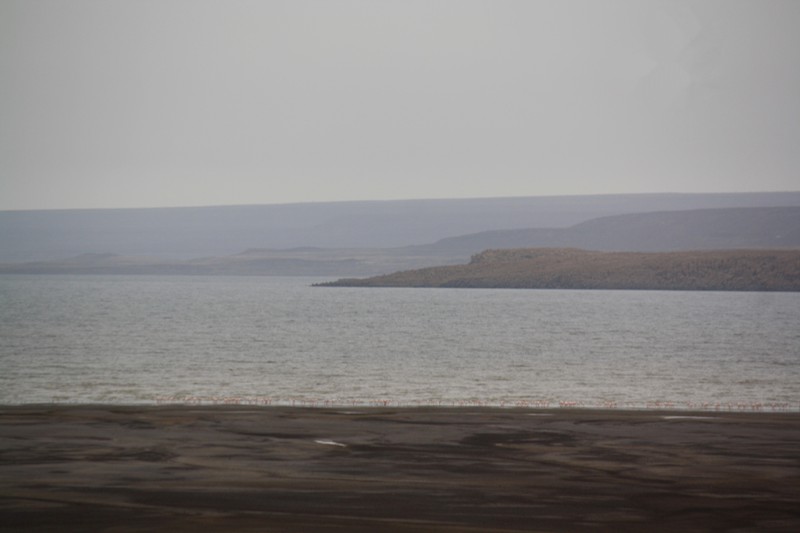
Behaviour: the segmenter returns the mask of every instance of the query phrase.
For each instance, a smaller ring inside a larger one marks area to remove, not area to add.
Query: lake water
[[[280,404],[285,405],[514,405],[658,408],[796,410],[800,409],[800,293],[331,288],[310,288],[311,278],[246,277],[0,276],[0,403],[91,402],[129,404],[175,402]]]

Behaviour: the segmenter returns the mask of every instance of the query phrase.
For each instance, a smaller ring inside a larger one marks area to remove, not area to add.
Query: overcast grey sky
[[[342,200],[546,195],[643,192],[800,190],[800,1],[506,0],[289,0],[285,1],[201,0],[0,0],[0,209],[203,205]]]

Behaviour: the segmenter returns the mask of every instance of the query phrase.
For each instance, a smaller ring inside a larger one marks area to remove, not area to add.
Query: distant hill
[[[118,275],[235,275],[314,276],[369,276],[404,269],[460,262],[447,256],[441,257],[428,254],[418,255],[398,249],[394,250],[376,249],[342,249],[296,248],[283,250],[253,249],[235,255],[189,259],[168,259],[144,256],[126,256],[111,254],[86,254],[55,261],[37,261],[14,263],[0,263],[0,274],[73,274]]]
[[[346,279],[318,285],[325,286],[370,287],[429,287],[581,289],[693,290],[746,291],[800,291],[800,250],[749,250],[645,253],[637,252],[602,252],[573,249],[515,249],[511,250],[490,250],[477,255],[466,265],[436,267],[407,271],[365,279]]]
[[[564,228],[599,217],[627,213],[737,207],[800,206],[800,192],[700,194],[654,194],[430,200],[320,203],[182,208],[15,211],[0,211],[0,262],[21,262],[61,260],[85,254],[113,254],[123,256],[146,256],[167,260],[228,256],[249,249],[288,249],[300,247],[343,248],[392,248],[431,243],[445,238],[485,231],[521,228]],[[445,253],[449,256],[469,257],[470,253],[498,245],[476,245]],[[441,250],[406,250],[403,254],[441,255]]]
[[[457,253],[473,253],[492,248],[551,247],[570,247],[594,250],[617,251],[668,251],[740,248],[800,248],[800,206],[782,207],[727,208],[626,214],[596,218],[565,228],[541,228],[489,231],[444,239],[429,246],[430,251]]]
[[[235,254],[194,258],[167,258],[154,255],[126,255],[107,253],[85,253],[59,260],[0,263],[0,273],[79,274],[292,275],[327,276],[372,276],[407,269],[464,263],[474,254],[487,249],[547,247],[613,251],[685,251],[692,250],[800,248],[800,206],[711,209],[629,214],[597,218],[566,228],[540,228],[484,232],[440,240],[434,244],[388,248],[325,248],[308,246],[285,249],[254,248]]]

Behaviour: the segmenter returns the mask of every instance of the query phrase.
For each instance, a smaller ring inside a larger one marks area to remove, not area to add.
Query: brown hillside
[[[562,248],[538,248],[533,249],[488,250],[474,256],[469,264],[406,271],[364,279],[346,279],[320,285],[333,286],[411,287],[532,288],[582,289],[695,290],[765,291],[800,291],[800,250],[740,250],[650,253],[626,252],[601,252]]]

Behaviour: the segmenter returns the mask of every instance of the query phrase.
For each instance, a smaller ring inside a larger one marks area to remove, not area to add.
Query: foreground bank
[[[480,408],[314,409],[239,406],[135,407],[103,406],[21,406],[0,409],[0,531],[82,531],[111,529],[115,531],[531,531],[800,531],[800,415],[788,413],[698,413],[654,411],[550,410]]]

